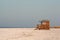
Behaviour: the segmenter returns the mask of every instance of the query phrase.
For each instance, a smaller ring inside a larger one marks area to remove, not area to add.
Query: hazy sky
[[[60,26],[60,0],[0,0],[0,27],[33,27],[40,22],[37,21],[44,19],[46,19],[50,20],[51,24],[51,26]]]

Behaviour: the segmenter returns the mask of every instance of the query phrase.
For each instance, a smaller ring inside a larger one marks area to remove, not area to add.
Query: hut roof
[[[40,22],[49,22],[49,20],[43,20]]]

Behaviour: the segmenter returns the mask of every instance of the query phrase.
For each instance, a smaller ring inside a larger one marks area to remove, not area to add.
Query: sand
[[[0,28],[0,40],[60,40],[60,29],[51,28],[50,30],[34,30],[34,28]]]

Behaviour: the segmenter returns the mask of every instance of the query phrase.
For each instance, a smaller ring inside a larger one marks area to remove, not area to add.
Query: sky
[[[35,27],[38,23],[39,25],[39,21],[44,20],[49,20],[50,22],[50,24],[51,28],[53,26],[60,26],[60,0],[0,0],[0,27],[23,27],[21,28],[28,27]]]

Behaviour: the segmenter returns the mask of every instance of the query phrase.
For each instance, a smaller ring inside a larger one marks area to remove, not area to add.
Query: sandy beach
[[[34,28],[0,28],[0,40],[60,40],[60,29],[59,28],[55,29],[56,28],[50,28],[50,30],[34,30]]]

